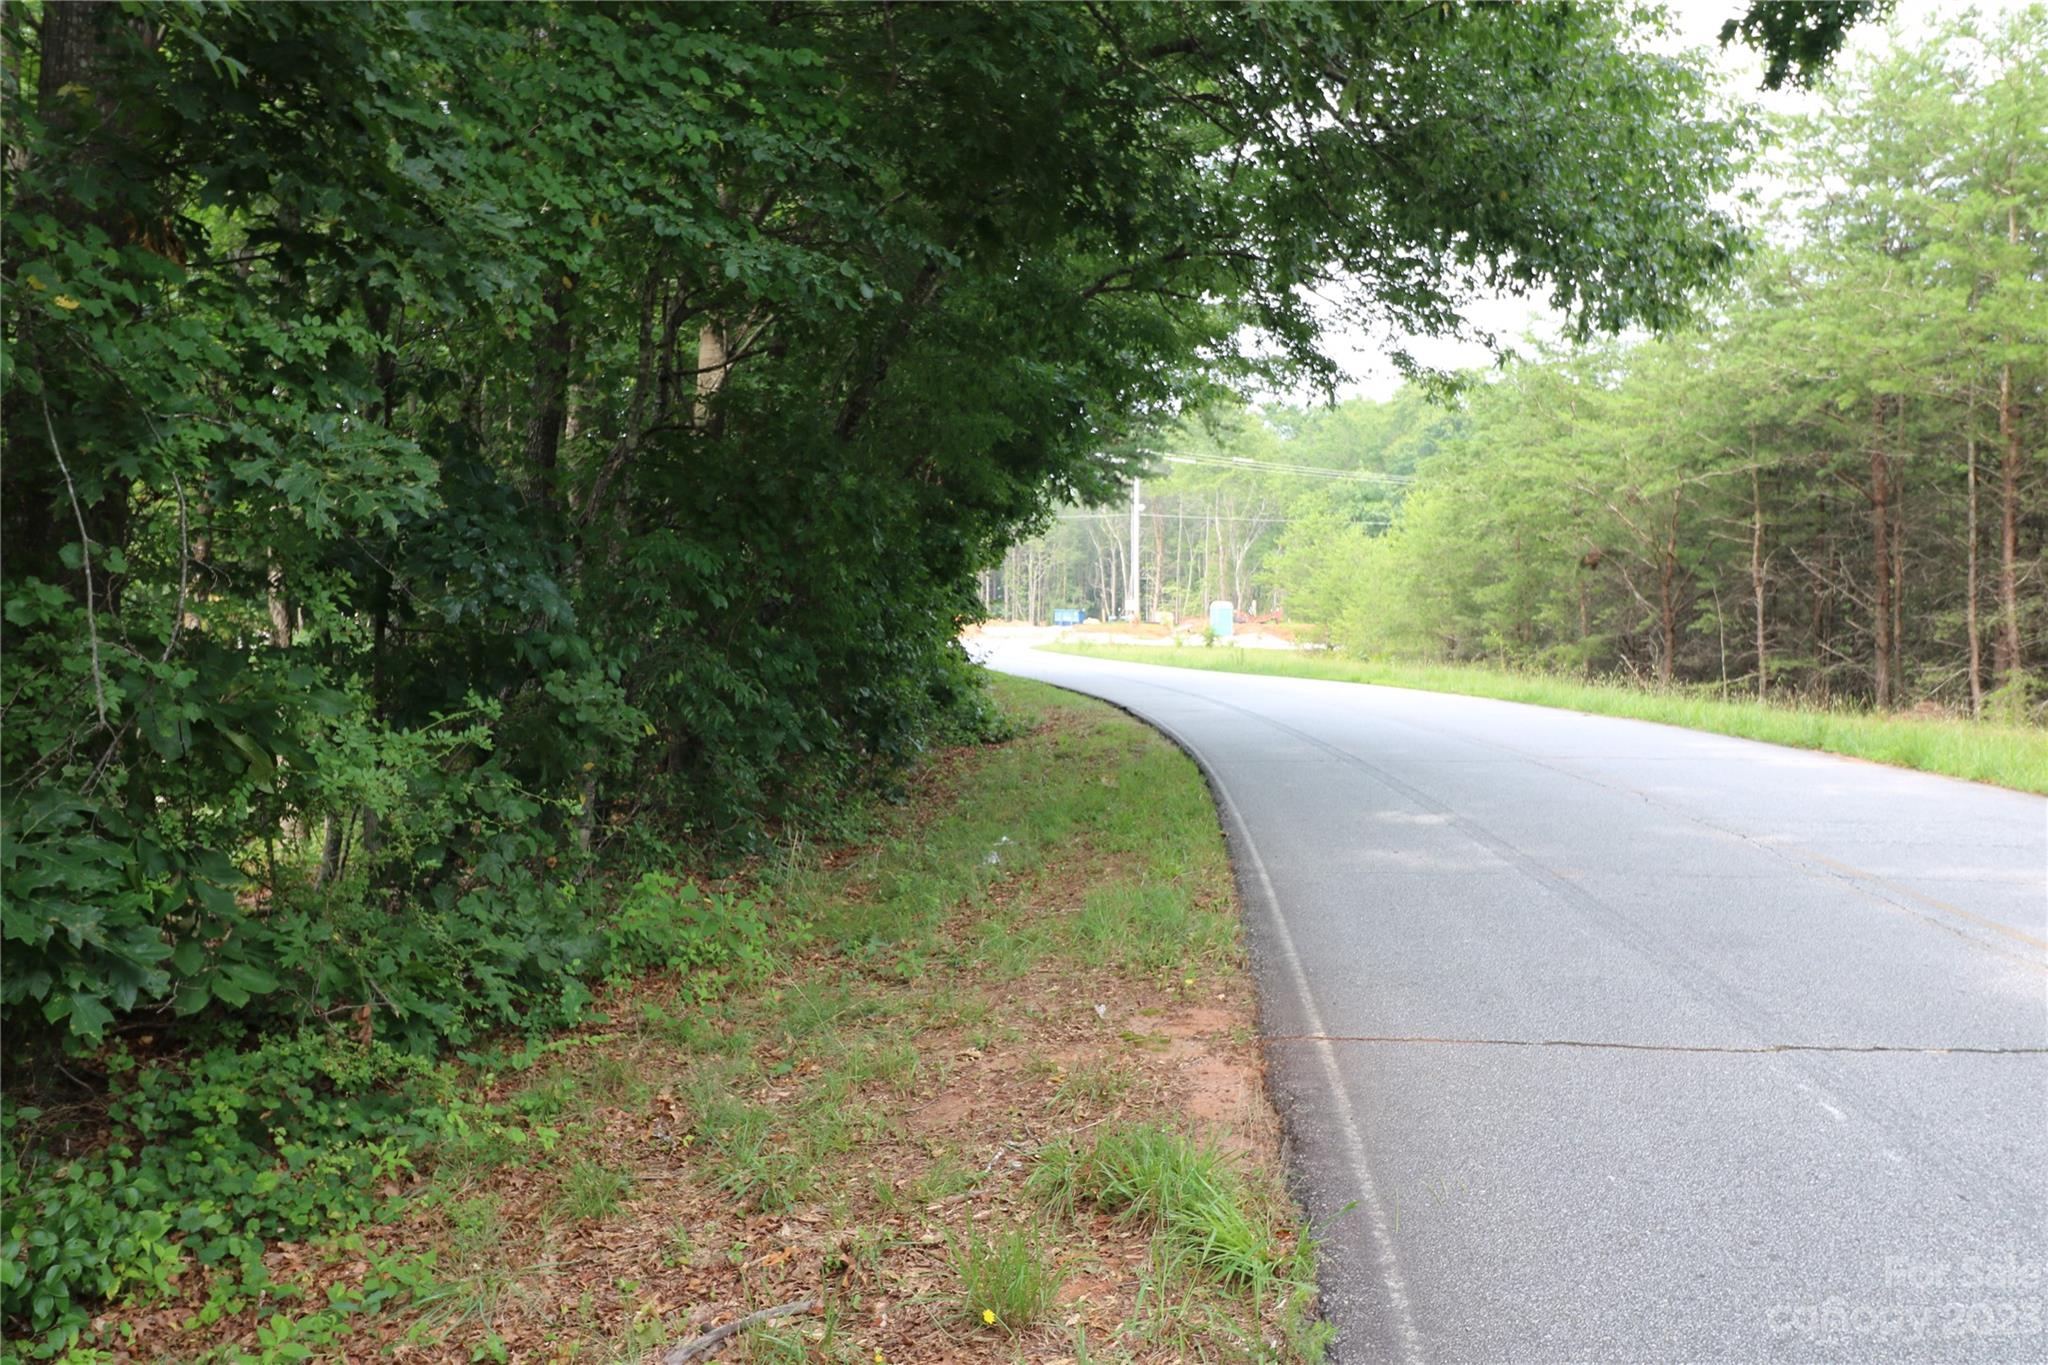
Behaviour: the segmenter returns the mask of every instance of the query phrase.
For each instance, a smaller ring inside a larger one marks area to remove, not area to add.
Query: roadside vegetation
[[[1277,1121],[1265,1102],[1232,883],[1212,804],[1194,765],[1154,732],[1103,705],[1018,680],[997,682],[1013,740],[940,752],[851,844],[790,847],[709,891],[651,873],[625,895],[649,970],[618,975],[562,1030],[484,1038],[455,1062],[411,1064],[344,1018],[259,1053],[180,1058],[124,1043],[112,1102],[105,1109],[15,1113],[13,1123],[47,1127],[8,1193],[31,1207],[31,1269],[41,1295],[71,1296],[8,1351],[30,1357],[70,1342],[73,1360],[293,1361],[405,1348],[414,1358],[626,1361],[653,1357],[757,1310],[818,1301],[740,1333],[726,1358],[739,1360],[1316,1359],[1326,1332],[1315,1316],[1313,1244],[1280,1182]],[[34,1239],[92,1198],[117,1254],[94,1259],[87,1227],[53,1260]]]
[[[1326,653],[1260,649],[1074,644],[1044,645],[1051,652],[1192,669],[1312,678],[1456,693],[1638,719],[1859,758],[2048,795],[2048,728],[1998,724],[1951,717],[1876,712],[1844,706],[1834,708],[1721,697],[1709,687],[1654,689],[1630,680],[1589,681],[1536,672],[1466,665],[1431,665],[1345,658]]]

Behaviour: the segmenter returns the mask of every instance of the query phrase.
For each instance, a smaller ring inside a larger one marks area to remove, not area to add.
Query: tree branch
[[[713,1353],[729,1338],[750,1327],[779,1318],[814,1311],[821,1302],[819,1296],[814,1295],[760,1310],[707,1332],[676,1348],[663,1357],[663,1365],[688,1365]]]
[[[95,593],[90,538],[71,474],[63,457],[46,396],[41,398],[41,408],[49,444],[63,478],[79,532],[85,585],[85,598],[92,671],[99,724],[104,728],[107,724],[107,707],[100,648],[96,624]]]

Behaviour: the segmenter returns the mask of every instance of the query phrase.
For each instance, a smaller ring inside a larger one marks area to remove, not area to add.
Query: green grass
[[[1455,693],[1638,719],[1836,754],[2048,795],[2048,729],[1967,720],[1733,700],[1678,691],[1655,691],[1620,682],[1587,682],[1553,675],[1465,666],[1400,664],[1273,650],[1049,644],[1049,651],[1113,660],[1216,671],[1310,678]]]
[[[1281,1302],[1282,1329],[1292,1353],[1304,1359],[1319,1359],[1330,1330],[1313,1316],[1315,1244],[1305,1233],[1291,1237],[1292,1221],[1277,1195],[1255,1191],[1220,1148],[1160,1123],[1136,1123],[1107,1127],[1086,1147],[1067,1140],[1040,1151],[1025,1190],[1053,1217],[1069,1218],[1082,1203],[1152,1230],[1152,1264],[1140,1302],[1150,1341],[1179,1352],[1198,1340],[1231,1337],[1229,1300],[1219,1301],[1202,1286],[1218,1285],[1259,1302]],[[1255,1335],[1245,1341],[1257,1356]]]
[[[1251,1205],[1240,1178],[1219,1150],[1159,1125],[1139,1124],[1106,1130],[1077,1168],[1081,1189],[1102,1211],[1136,1217],[1157,1229],[1172,1249],[1221,1281],[1257,1289],[1269,1287],[1279,1275],[1283,1258],[1272,1220]]]
[[[1065,1276],[1055,1265],[1041,1233],[1034,1227],[1024,1227],[985,1238],[973,1230],[954,1246],[950,1262],[963,1287],[959,1312],[969,1325],[1015,1334],[1037,1322],[1051,1306]]]
[[[631,1173],[594,1160],[576,1160],[564,1177],[554,1205],[556,1215],[565,1220],[580,1222],[603,1218],[616,1211],[633,1189],[634,1179]]]

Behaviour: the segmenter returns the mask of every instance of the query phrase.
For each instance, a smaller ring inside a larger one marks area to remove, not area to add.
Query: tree
[[[381,1030],[422,1048],[523,1014],[589,930],[580,863],[650,829],[744,844],[773,820],[813,816],[977,713],[954,639],[978,574],[1061,505],[1110,497],[1141,464],[1139,437],[1235,381],[1331,379],[1311,292],[1336,293],[1352,318],[1422,330],[1451,325],[1471,282],[1545,291],[1586,330],[1668,322],[1736,255],[1739,227],[1717,204],[1743,131],[1711,101],[1698,63],[1661,55],[1622,6],[809,6],[187,7],[146,3],[9,9],[6,410],[5,808],[8,1045],[92,1041],[118,1013],[369,1007]],[[1207,589],[1252,593],[1277,499],[1214,505]]]
[[[1340,644],[1359,651],[1578,667],[1664,686],[1728,688],[1747,656],[1756,694],[1891,706],[1924,703],[2029,716],[2028,672],[2048,627],[2039,566],[2047,525],[2037,455],[2048,350],[2048,240],[2036,218],[2048,153],[2033,124],[2048,98],[2048,11],[2036,6],[1991,24],[1966,16],[1942,23],[1930,39],[1861,61],[1823,91],[1821,114],[1786,129],[1790,162],[1815,176],[1782,224],[1798,241],[1755,256],[1694,330],[1539,355],[1470,382],[1449,435],[1417,463],[1384,535],[1323,517],[1294,525],[1273,564],[1295,601],[1312,604]],[[1262,458],[1299,459],[1308,425],[1284,408],[1274,418],[1289,438]],[[1342,421],[1354,429],[1385,421],[1389,410],[1351,404]],[[1992,629],[1991,671],[2008,691],[1987,699],[1980,633]],[[1979,516],[1980,469],[1992,471],[1996,518]]]

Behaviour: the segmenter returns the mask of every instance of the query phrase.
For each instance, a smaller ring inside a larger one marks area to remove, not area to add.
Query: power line
[[[1285,474],[1339,481],[1405,486],[1415,482],[1412,477],[1357,470],[1348,470],[1290,462],[1254,460],[1248,457],[1151,452],[1168,463],[1258,473]]]
[[[1140,517],[1187,521],[1257,522],[1268,525],[1289,525],[1305,518],[1208,515],[1203,513],[1142,511]],[[1123,520],[1128,514],[1122,511],[1112,512],[1084,512],[1057,514],[1053,519],[1058,522]],[[1391,517],[1361,518],[1356,524],[1379,525],[1390,524]]]

